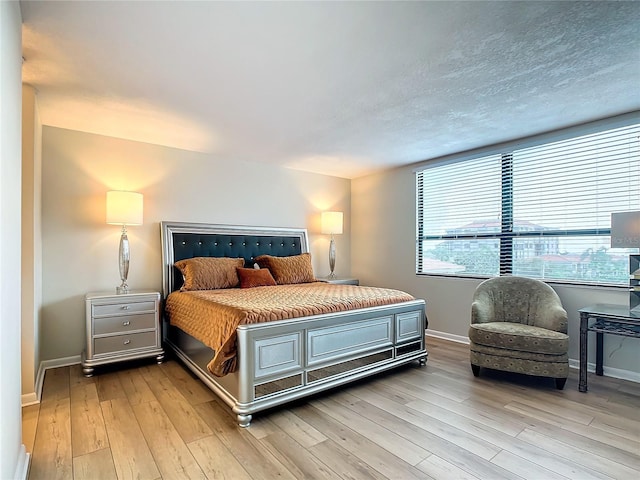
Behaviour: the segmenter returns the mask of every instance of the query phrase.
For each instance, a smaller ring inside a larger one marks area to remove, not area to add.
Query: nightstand
[[[341,277],[335,277],[331,278],[327,277],[320,277],[322,278],[318,278],[318,280],[324,282],[334,284],[342,284],[355,285],[359,285],[359,279],[355,278]]]
[[[161,345],[160,318],[159,306],[160,302],[160,293],[136,291],[127,294],[101,293],[90,293],[85,296],[86,310],[86,349],[83,353],[81,363],[85,376],[92,377],[95,366],[148,357],[156,357],[157,363],[162,363],[165,355]]]

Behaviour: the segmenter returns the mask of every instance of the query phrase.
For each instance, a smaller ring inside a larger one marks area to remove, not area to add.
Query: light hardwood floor
[[[589,393],[577,392],[577,371],[573,370],[564,390],[557,392],[551,379],[538,379],[488,371],[474,379],[468,363],[468,346],[428,338],[429,360],[426,367],[411,366],[268,412],[257,413],[249,429],[238,428],[229,409],[178,363],[122,365],[89,379],[83,377],[79,366],[47,370],[41,404],[23,409],[23,437],[31,456],[30,479],[188,479],[198,478],[256,479],[289,478],[398,479],[640,479],[640,384],[589,375]]]

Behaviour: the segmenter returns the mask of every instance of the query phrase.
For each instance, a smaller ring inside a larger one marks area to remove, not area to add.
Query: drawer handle
[[[125,305],[120,308],[124,310],[129,310],[130,306],[129,308],[129,305]]]
[[[123,326],[128,326],[130,325],[130,321],[124,321],[123,324]]]
[[[128,339],[124,341],[123,344],[126,345],[130,344],[130,340]]]

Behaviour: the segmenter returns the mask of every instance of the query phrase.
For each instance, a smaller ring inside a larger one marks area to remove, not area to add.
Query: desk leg
[[[604,334],[600,332],[596,332],[596,375],[601,376],[603,375],[603,340]]]
[[[580,354],[579,377],[579,392],[587,392],[587,361],[588,321],[589,317],[587,313],[580,312]]]

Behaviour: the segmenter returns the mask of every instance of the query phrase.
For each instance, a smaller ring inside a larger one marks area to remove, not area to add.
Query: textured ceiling
[[[392,167],[640,109],[640,2],[165,2],[22,2],[24,81],[37,87],[41,121],[47,125],[203,152],[225,161],[267,162],[287,167],[350,178]]]

